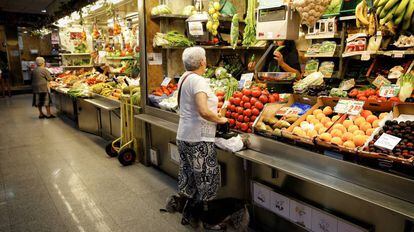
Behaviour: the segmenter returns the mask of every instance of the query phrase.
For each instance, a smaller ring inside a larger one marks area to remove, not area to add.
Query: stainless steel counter
[[[311,202],[340,214],[375,226],[377,231],[389,231],[393,228],[397,231],[404,231],[405,220],[414,221],[414,181],[410,179],[357,164],[333,158],[293,145],[251,134],[248,138],[248,149],[234,154],[226,152],[226,156],[235,156],[245,161],[243,167],[238,166],[236,172],[242,180],[238,191],[243,191],[251,179],[258,180],[296,195],[300,198]],[[173,141],[177,130],[178,115],[152,108],[144,114],[135,117],[150,125],[149,130],[151,135],[148,142],[152,146],[164,146],[161,144]],[[254,209],[255,220],[260,224],[272,229],[279,228],[280,223],[275,223],[274,215],[262,209]],[[244,196],[248,198],[248,194],[238,194],[238,196]],[[168,171],[176,173],[176,168]]]

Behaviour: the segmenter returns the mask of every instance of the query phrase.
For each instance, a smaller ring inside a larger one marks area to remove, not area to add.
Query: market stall
[[[122,128],[129,126],[122,122],[122,101],[129,105],[133,105],[133,110],[137,115],[140,111],[141,105],[139,42],[138,38],[139,34],[138,7],[135,1],[97,1],[92,4],[82,8],[79,12],[75,12],[56,21],[55,26],[59,27],[61,65],[62,71],[56,74],[56,79],[50,84],[54,93],[56,105],[59,111],[73,120],[76,125],[80,130],[101,136],[111,141],[123,135]],[[141,131],[139,125],[136,131]],[[139,146],[134,144],[135,149]]]
[[[178,160],[175,140],[178,123],[176,83],[183,72],[181,53],[186,47],[197,45],[206,49],[209,68],[205,75],[227,111],[226,115],[233,130],[248,137],[247,149],[234,153],[218,150],[218,156],[221,167],[223,184],[219,197],[229,196],[247,199],[252,202],[252,226],[264,230],[278,229],[286,231],[298,231],[305,229],[315,231],[402,231],[412,229],[414,216],[413,181],[413,153],[411,141],[412,116],[413,62],[410,28],[412,17],[409,1],[381,1],[356,3],[352,1],[294,1],[290,4],[271,3],[267,1],[227,1],[233,5],[223,6],[225,1],[196,2],[182,0],[173,2],[146,1],[139,7],[145,27],[141,27],[142,74],[146,77],[142,87],[142,97],[145,104],[144,113],[135,117],[145,122],[146,133],[144,143],[147,162],[173,176],[178,174]],[[285,54],[281,45],[274,45],[271,40],[295,40],[299,49],[301,78],[284,65],[266,71],[268,57],[279,52]],[[387,136],[397,137],[394,147],[387,147]],[[255,62],[254,71],[247,71],[250,62]]]

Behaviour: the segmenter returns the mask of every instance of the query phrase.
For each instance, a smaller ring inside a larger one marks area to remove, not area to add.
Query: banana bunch
[[[380,19],[380,25],[384,25],[388,23],[394,25],[392,26],[398,27],[401,25],[402,30],[405,31],[410,29],[414,28],[414,19],[413,15],[414,9],[414,0],[374,0],[374,7],[377,9],[376,12]]]
[[[369,9],[366,0],[362,0],[357,6],[355,11],[356,19],[356,23],[358,28],[364,28],[368,29],[368,34],[372,36],[373,35],[375,34],[378,26],[377,18],[376,13],[373,9],[373,8]]]

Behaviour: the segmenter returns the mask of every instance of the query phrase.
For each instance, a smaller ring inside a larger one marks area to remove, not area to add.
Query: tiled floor
[[[11,98],[0,98],[0,231],[33,231],[37,232],[50,231],[62,232],[67,231],[83,231],[87,232],[102,231],[190,231],[189,228],[181,226],[179,215],[161,214],[158,210],[163,207],[166,197],[174,192],[176,188],[176,181],[165,175],[151,168],[138,164],[123,168],[116,159],[107,158],[103,148],[105,141],[97,137],[78,131],[60,119],[38,120],[36,109],[31,107],[31,95],[18,95]]]

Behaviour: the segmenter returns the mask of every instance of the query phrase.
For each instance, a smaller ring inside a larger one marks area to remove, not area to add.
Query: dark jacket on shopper
[[[33,73],[32,85],[33,93],[41,93],[48,92],[48,81],[54,80],[53,79],[51,76],[49,71],[45,68],[41,67],[37,67],[33,72]]]

